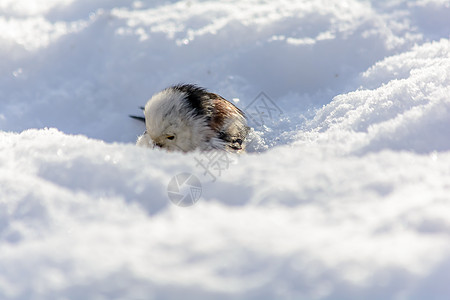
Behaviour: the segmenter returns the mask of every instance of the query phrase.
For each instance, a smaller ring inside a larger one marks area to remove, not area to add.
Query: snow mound
[[[355,153],[363,153],[385,149],[404,150],[425,153],[450,150],[449,127],[450,129],[450,40],[441,41],[423,45],[409,52],[388,58],[378,63],[362,74],[362,86],[378,86],[370,90],[364,89],[335,97],[332,102],[318,111],[314,119],[306,124],[311,131],[325,133],[316,136],[325,143],[329,143],[331,139],[346,147],[348,151]]]
[[[450,201],[450,81],[449,0],[375,1],[286,0],[271,2],[257,0],[205,1],[45,1],[5,0],[0,3],[0,47],[2,75],[0,86],[0,299],[369,299],[449,299]],[[133,143],[144,127],[128,117],[156,91],[177,82],[194,82],[222,95],[246,111],[254,128],[249,154],[238,156],[221,153],[175,153],[138,148]],[[201,199],[189,208],[173,205],[173,196],[187,194]],[[187,174],[199,179],[200,185],[170,184]]]

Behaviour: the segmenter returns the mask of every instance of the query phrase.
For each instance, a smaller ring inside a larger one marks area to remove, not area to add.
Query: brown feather
[[[245,117],[242,111],[230,102],[218,95],[213,93],[208,93],[208,95],[211,99],[213,108],[213,112],[211,118],[210,127],[217,132],[221,130],[225,124],[225,120],[236,117],[238,115]]]

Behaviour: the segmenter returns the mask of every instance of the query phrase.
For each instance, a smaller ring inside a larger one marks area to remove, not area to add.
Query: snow
[[[244,1],[124,1],[42,0],[38,1],[0,1],[0,172],[0,299],[433,299],[449,299],[450,204],[450,0],[347,1],[316,0]],[[213,156],[202,153],[181,154],[137,147],[133,144],[144,129],[141,123],[130,119],[154,92],[178,82],[196,83],[233,101],[250,115],[254,131],[248,155],[215,157],[223,164],[203,168]],[[189,207],[178,207],[169,200],[168,185],[173,177],[184,172],[195,175],[202,184],[201,200]],[[264,103],[274,110],[258,114]]]

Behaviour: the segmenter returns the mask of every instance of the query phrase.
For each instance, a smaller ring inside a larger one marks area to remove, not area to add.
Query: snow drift
[[[448,299],[450,212],[450,58],[449,23],[450,3],[446,1],[279,1],[164,1],[146,2],[69,0],[65,1],[39,1],[35,6],[23,1],[0,2],[0,47],[2,75],[0,82],[0,299],[430,299]],[[144,128],[129,117],[155,92],[176,82],[195,82],[224,96],[249,113],[261,94],[268,98],[264,100],[280,109],[281,115],[266,117],[264,125],[253,123],[255,132],[249,154],[221,157],[227,164],[204,169],[201,163],[211,159],[203,153],[182,154],[138,148],[132,143]],[[187,209],[171,204],[166,189],[172,177],[183,172],[194,174],[202,183],[202,199]]]

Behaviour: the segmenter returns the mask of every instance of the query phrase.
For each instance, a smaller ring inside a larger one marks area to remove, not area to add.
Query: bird
[[[217,150],[223,150],[229,152],[240,153],[245,152],[246,140],[250,130],[245,113],[220,95],[210,92],[206,89],[193,84],[178,84],[169,87],[153,95],[144,107],[144,117],[130,116],[135,119],[145,122],[146,130],[137,140],[136,145],[150,148],[159,147],[171,151],[188,152],[198,150],[202,151]]]

